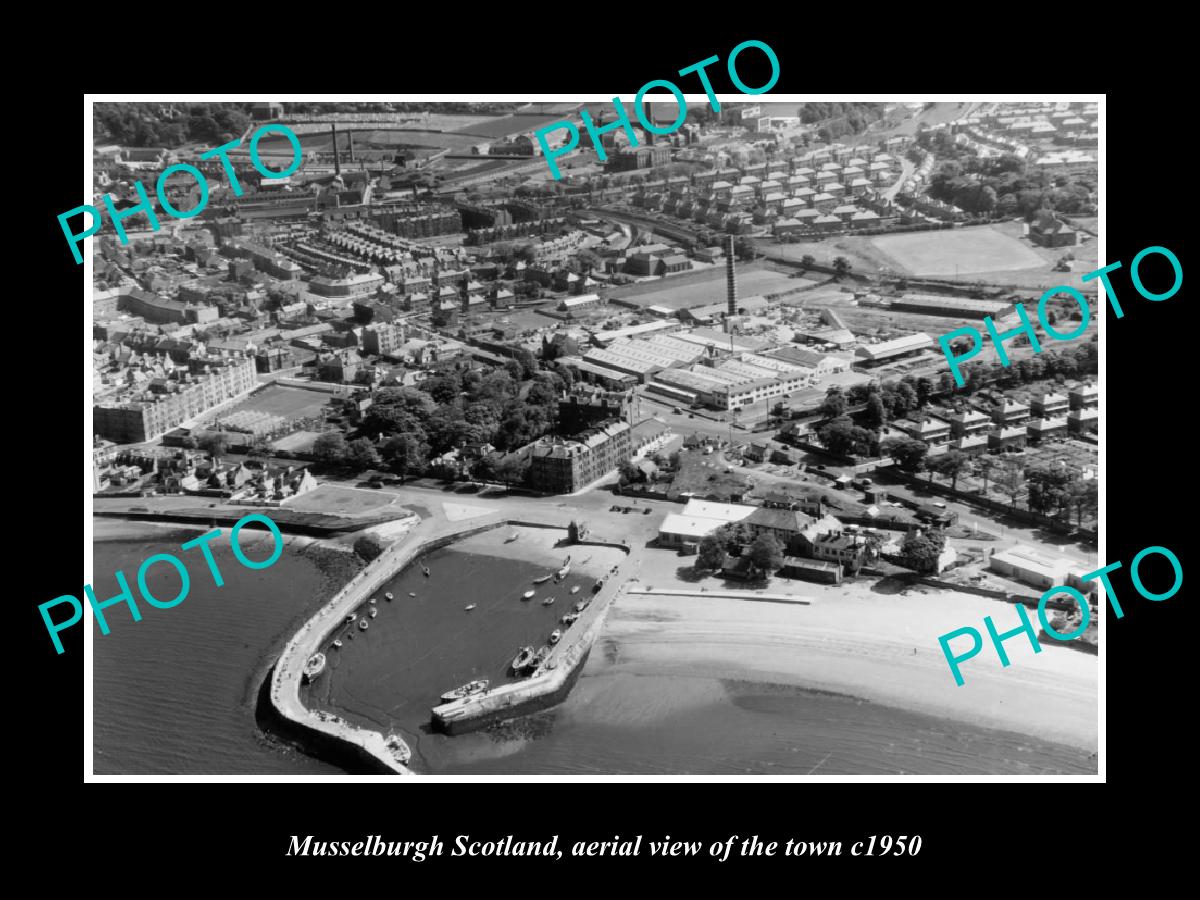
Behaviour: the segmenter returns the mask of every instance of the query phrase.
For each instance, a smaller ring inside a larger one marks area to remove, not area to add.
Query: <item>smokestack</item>
[[[338,141],[336,129],[336,123],[331,122],[331,131],[333,146],[333,152],[335,167],[335,175],[340,175],[340,162],[338,148]]]
[[[353,131],[348,131],[348,149],[349,155],[347,160],[351,163],[355,162],[354,161]]]
[[[727,316],[732,317],[737,314],[737,288],[734,255],[734,235],[729,235],[727,241],[727,299],[728,303]]]

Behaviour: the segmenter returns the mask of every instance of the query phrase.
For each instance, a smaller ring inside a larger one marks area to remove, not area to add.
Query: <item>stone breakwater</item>
[[[386,745],[386,736],[322,712],[312,711],[303,704],[299,693],[304,665],[332,636],[348,616],[396,574],[420,556],[467,537],[504,526],[531,524],[496,516],[459,527],[433,529],[383,553],[352,578],[334,597],[300,628],[284,648],[270,675],[269,698],[271,709],[284,730],[318,755],[342,760],[385,774],[411,776],[415,773],[396,760]],[[479,728],[496,719],[522,715],[559,702],[567,695],[600,629],[607,605],[615,595],[618,573],[614,573],[547,660],[554,668],[545,665],[529,680],[497,688],[464,710],[452,710],[460,704],[447,704],[435,710],[434,721],[439,724],[438,711],[446,711],[445,730],[451,733]],[[590,540],[586,544],[614,546],[629,553],[629,547]],[[563,527],[544,523],[539,527]]]

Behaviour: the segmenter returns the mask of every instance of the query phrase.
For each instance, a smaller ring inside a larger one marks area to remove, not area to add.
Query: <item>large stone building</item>
[[[256,367],[253,357],[233,357],[221,359],[191,360],[189,364],[190,371],[181,378],[160,379],[150,384],[146,390],[114,402],[96,405],[93,410],[93,430],[95,434],[117,443],[133,443],[151,440],[218,405],[256,387]]]
[[[549,493],[572,493],[616,470],[619,465],[630,458],[633,452],[630,426],[625,422],[608,422],[566,440],[555,437],[543,438],[535,444],[532,451],[530,477],[531,484],[537,490]]]

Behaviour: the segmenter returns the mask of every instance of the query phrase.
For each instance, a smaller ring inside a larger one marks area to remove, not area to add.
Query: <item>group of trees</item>
[[[1073,510],[1076,516],[1076,524],[1081,526],[1084,515],[1094,515],[1098,507],[1098,486],[1095,479],[1082,480],[1075,473],[1063,467],[1036,466],[1026,469],[1024,474],[1028,490],[1027,501],[1030,510],[1046,515],[1061,517]]]
[[[247,103],[200,103],[181,106],[167,103],[95,103],[93,110],[94,129],[98,141],[110,140],[120,144],[143,147],[156,146],[175,148],[188,141],[194,141],[212,144],[225,143],[242,134],[251,122]]]
[[[945,536],[942,531],[935,529],[922,529],[910,533],[903,544],[900,557],[900,564],[920,574],[936,574],[938,570],[938,561],[945,547]]]
[[[430,459],[461,446],[490,444],[502,451],[510,451],[526,445],[551,429],[556,419],[558,396],[567,384],[558,372],[538,369],[533,355],[526,350],[500,367],[478,370],[444,370],[415,386],[380,389],[360,423],[356,437],[349,440],[339,432],[325,433],[314,444],[314,453],[321,464],[360,471],[384,466],[403,478],[423,473]],[[485,475],[510,484],[522,482],[528,471],[528,459],[511,458],[484,462]]]
[[[1093,335],[1093,340],[1056,350],[1045,349],[1040,353],[1021,359],[1006,367],[997,362],[968,362],[960,367],[965,385],[956,391],[968,393],[992,385],[1002,388],[1008,388],[1053,377],[1059,383],[1098,372],[1098,345]],[[950,380],[949,372],[943,374]]]
[[[820,122],[826,123],[816,132],[818,136],[823,142],[829,143],[844,135],[857,134],[867,130],[870,124],[880,119],[883,115],[883,104],[875,103],[803,103],[797,111],[802,123],[809,124]]]
[[[753,537],[750,528],[741,523],[731,523],[704,537],[699,544],[695,568],[707,571],[719,570],[724,564],[729,552],[739,552],[750,561],[750,578],[773,573],[784,564],[784,548],[775,536],[765,532]]]
[[[942,161],[930,178],[929,195],[957,206],[970,213],[1001,216],[1021,216],[1031,221],[1043,208],[1070,214],[1092,215],[1097,210],[1093,198],[1096,188],[1094,181],[1061,174],[1056,175],[1030,167],[1019,157],[1009,154],[998,157],[980,158],[969,148],[954,144],[952,135],[941,132],[917,139]]]

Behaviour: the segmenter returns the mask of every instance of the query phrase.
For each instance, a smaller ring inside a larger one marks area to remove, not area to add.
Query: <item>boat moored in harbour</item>
[[[358,617],[358,613],[353,612],[346,616],[345,623],[353,623]]]
[[[547,606],[552,605],[555,601],[555,597],[551,596],[542,599],[542,605]]]
[[[339,649],[343,646],[343,642],[339,639],[335,639],[332,643],[333,648]]]
[[[580,585],[573,585],[570,590],[569,593],[573,595],[578,593],[580,590]]]
[[[522,596],[522,600],[528,600],[532,599],[535,595],[535,590],[527,590]]]
[[[519,674],[530,667],[534,659],[534,649],[528,645],[520,649],[510,665],[514,672]]]
[[[578,613],[570,613],[560,617],[560,623],[564,625],[569,626],[577,620],[579,615]]]
[[[487,690],[489,683],[489,679],[477,679],[451,691],[446,692],[441,695],[441,699],[445,702],[450,702],[462,699],[482,693]]]
[[[551,573],[533,579],[533,584],[542,584],[548,581],[555,576]]]
[[[369,625],[369,621],[365,618],[363,618],[358,621],[358,626],[359,630],[364,631],[368,630]]]
[[[322,652],[317,652],[310,657],[303,668],[303,678],[306,683],[315,680],[324,670],[326,663],[326,657]]]
[[[558,643],[562,636],[562,630],[556,629],[550,634],[549,638],[550,644],[553,645]]]
[[[390,592],[386,592],[384,595],[385,599],[390,602],[394,599],[394,595]]]
[[[469,611],[473,610],[478,607],[476,603],[471,603],[465,607],[465,611]]]
[[[369,617],[373,619],[374,618],[375,618],[377,614],[377,610],[375,608],[371,608],[369,612]]]

